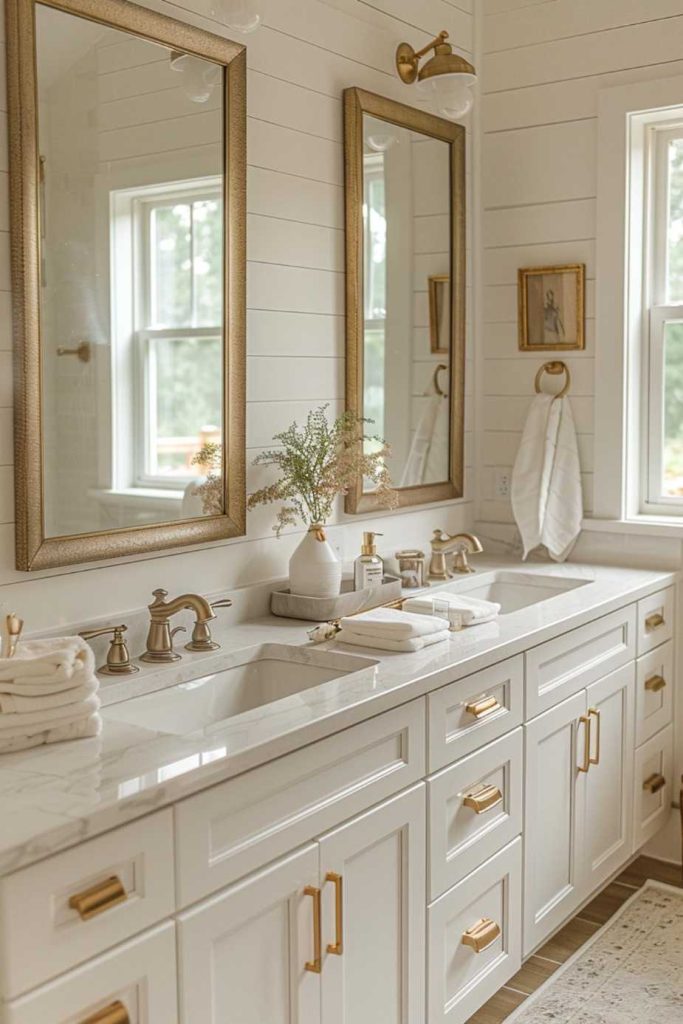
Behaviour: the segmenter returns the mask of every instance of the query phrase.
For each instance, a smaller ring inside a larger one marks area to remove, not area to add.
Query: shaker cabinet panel
[[[673,641],[669,641],[655,648],[637,660],[636,705],[636,745],[640,746],[671,722],[673,710],[673,696],[675,688],[674,657]]]
[[[671,811],[671,804],[674,787],[673,770],[673,726],[669,725],[637,749],[635,759],[634,786],[633,802],[635,811],[634,853],[663,827]]]

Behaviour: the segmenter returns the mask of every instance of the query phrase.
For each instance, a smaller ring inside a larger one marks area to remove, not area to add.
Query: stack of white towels
[[[415,652],[449,638],[449,622],[443,618],[421,614],[414,614],[389,608],[378,608],[355,616],[342,618],[340,622],[341,629],[336,638],[338,642],[346,643],[351,645],[396,652]]]
[[[59,639],[42,639],[23,642],[13,658],[0,658],[0,753],[7,753],[66,740],[97,736],[101,730],[101,720],[98,712],[100,705],[93,653],[85,641],[77,636]]]
[[[452,592],[442,592],[434,596],[424,595],[406,600],[403,606],[406,611],[428,615],[440,615],[446,617],[451,611],[459,614],[462,626],[474,626],[491,621],[499,615],[501,608],[500,603],[487,601]]]

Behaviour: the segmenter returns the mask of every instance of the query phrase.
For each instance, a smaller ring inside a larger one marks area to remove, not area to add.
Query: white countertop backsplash
[[[677,581],[677,573],[615,567],[477,560],[477,570],[505,568],[536,574],[587,578],[591,584],[452,635],[448,641],[416,653],[394,654],[340,645],[338,651],[376,660],[376,669],[327,682],[202,731],[179,737],[108,719],[105,706],[103,733],[99,738],[49,746],[0,757],[0,875],[9,872],[398,705],[544,641]],[[216,672],[240,661],[245,650],[267,643],[305,645],[312,624],[266,615],[269,592],[278,585],[272,583],[231,593],[235,606],[220,610],[213,631],[222,649],[206,654],[190,654],[177,644],[182,660],[169,666],[144,666],[139,674],[119,680],[102,677],[101,696],[107,705]],[[125,618],[132,658],[144,651],[148,613],[137,610]],[[97,646],[98,665],[106,652],[106,641]],[[189,614],[186,623],[179,617],[173,622],[192,626]]]

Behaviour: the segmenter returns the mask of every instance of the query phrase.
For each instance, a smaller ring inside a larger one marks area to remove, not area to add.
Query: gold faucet
[[[147,638],[147,649],[139,660],[156,663],[167,663],[179,660],[180,655],[173,651],[173,636],[179,631],[185,631],[183,626],[170,630],[170,618],[182,610],[191,609],[195,614],[195,625],[191,641],[186,647],[191,650],[214,650],[218,645],[212,642],[207,623],[216,617],[211,604],[203,596],[192,594],[184,594],[171,601],[167,601],[168,593],[165,589],[158,589],[153,592],[155,600],[148,606],[150,613],[150,626]],[[231,602],[215,602],[223,606]]]
[[[437,528],[432,535],[431,546],[432,553],[429,566],[429,578],[435,580],[449,580],[452,576],[447,567],[446,558],[447,553],[455,552],[455,556],[453,568],[455,573],[464,574],[476,571],[468,564],[467,555],[482,552],[483,548],[480,541],[475,535],[468,533],[460,533],[452,536]]]

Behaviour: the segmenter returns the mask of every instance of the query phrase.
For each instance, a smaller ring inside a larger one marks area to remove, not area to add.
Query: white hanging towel
[[[569,554],[580,531],[583,507],[580,467],[575,427],[569,399],[540,394],[534,398],[528,415],[513,471],[511,493],[513,513],[523,541],[523,559],[540,544],[545,545],[553,561],[564,561]]]

